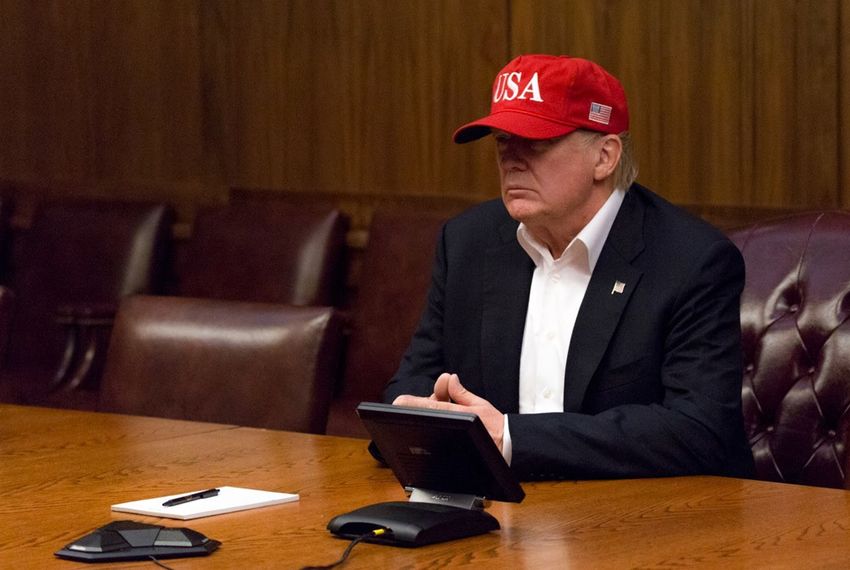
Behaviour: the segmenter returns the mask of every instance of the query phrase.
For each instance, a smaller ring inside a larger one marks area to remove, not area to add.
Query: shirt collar
[[[625,191],[619,188],[614,190],[604,204],[568,245],[565,252],[577,241],[582,243],[587,251],[588,270],[592,273],[614,221],[625,196]],[[552,261],[552,257],[547,248],[535,239],[524,223],[520,223],[517,229],[517,240],[538,267],[543,262]]]

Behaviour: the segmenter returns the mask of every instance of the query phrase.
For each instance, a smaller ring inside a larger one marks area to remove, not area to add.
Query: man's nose
[[[508,139],[510,140],[500,142],[497,147],[499,163],[503,168],[522,167],[525,165],[526,154],[527,150],[521,142],[515,139]]]

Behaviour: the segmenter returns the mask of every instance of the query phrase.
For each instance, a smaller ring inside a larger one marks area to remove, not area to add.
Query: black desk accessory
[[[219,496],[220,490],[216,488],[199,492],[170,499],[162,503],[162,506],[167,507],[176,506],[194,501]]]
[[[196,531],[186,528],[171,528],[125,520],[121,520],[105,525],[67,545],[55,553],[58,558],[87,562],[102,562],[159,559],[208,555],[218,548],[221,542],[210,539]]]
[[[336,517],[329,522],[328,528],[333,534],[346,538],[356,538],[377,529],[389,529],[387,533],[363,539],[368,542],[403,546],[419,546],[476,535],[501,528],[498,521],[484,510],[489,500],[521,502],[525,493],[477,415],[473,414],[414,408],[375,403],[360,403],[357,412],[382,457],[409,495],[409,501],[381,503],[364,507]]]

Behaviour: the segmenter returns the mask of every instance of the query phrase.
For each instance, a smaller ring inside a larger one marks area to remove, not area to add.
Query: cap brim
[[[487,135],[494,129],[501,130],[516,136],[536,140],[555,138],[569,134],[578,128],[578,127],[555,122],[551,120],[527,113],[515,111],[501,111],[465,125],[456,130],[452,137],[455,143],[461,144],[474,141]]]

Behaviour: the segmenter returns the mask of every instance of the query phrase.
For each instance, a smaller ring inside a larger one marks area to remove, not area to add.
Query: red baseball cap
[[[629,120],[625,93],[619,81],[597,64],[586,59],[564,56],[538,55],[523,55],[512,60],[499,73],[494,81],[490,115],[461,127],[452,135],[455,143],[471,142],[489,134],[494,128],[525,138],[538,140],[559,137],[578,129],[617,134],[628,130]]]

